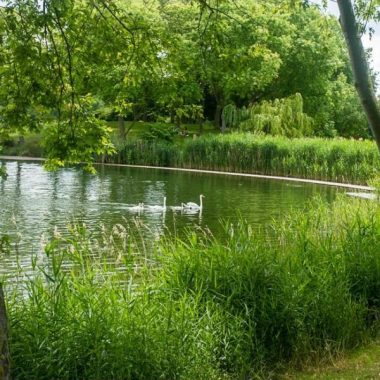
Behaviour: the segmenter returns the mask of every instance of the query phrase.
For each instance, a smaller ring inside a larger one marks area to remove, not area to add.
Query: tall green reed
[[[222,315],[223,324],[216,323],[212,328],[218,338],[217,349],[223,361],[219,363],[224,369],[243,378],[265,368],[274,368],[282,364],[291,362],[295,364],[318,359],[357,345],[369,338],[372,333],[378,330],[379,305],[378,301],[380,274],[380,207],[373,203],[358,202],[349,206],[346,200],[339,200],[331,210],[326,206],[315,205],[309,213],[294,213],[280,225],[275,225],[270,238],[257,234],[245,222],[229,227],[229,236],[225,241],[215,240],[206,243],[194,240],[184,243],[174,243],[162,260],[162,275],[167,287],[180,299],[183,295],[196,294],[206,310],[216,308]]]
[[[338,199],[331,207],[316,201],[307,212],[295,212],[260,234],[244,222],[226,225],[226,235],[220,238],[189,232],[185,239],[167,237],[157,244],[149,254],[142,252],[123,226],[119,225],[96,240],[84,226],[73,227],[65,237],[56,236],[46,245],[44,257],[35,260],[34,274],[18,288],[8,289],[8,305],[10,324],[10,345],[15,379],[157,379],[179,379],[266,378],[286,367],[324,358],[362,343],[378,332],[380,281],[380,205],[374,201]]]
[[[84,226],[71,227],[65,237],[56,236],[45,247],[45,256],[34,259],[34,275],[20,288],[13,289],[9,297],[10,338],[13,373],[14,379],[101,379],[212,378],[214,370],[208,364],[207,359],[212,351],[208,346],[209,334],[202,326],[206,324],[193,313],[197,309],[195,300],[184,298],[175,302],[149,280],[152,266],[148,265],[145,253],[138,252],[134,241],[129,239],[120,225],[100,240],[95,241]],[[195,332],[204,330],[204,340],[200,340]],[[199,350],[204,345],[207,349]]]
[[[299,177],[313,179],[360,183],[365,183],[380,171],[380,160],[378,152],[374,143],[369,141],[359,141],[339,139],[303,138],[295,139],[249,134],[236,133],[232,134],[202,137],[194,140],[187,140],[180,146],[167,143],[134,141],[120,149],[117,155],[107,158],[107,162],[112,162],[143,165],[166,166],[225,171]]]

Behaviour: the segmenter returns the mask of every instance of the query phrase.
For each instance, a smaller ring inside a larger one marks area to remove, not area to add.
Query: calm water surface
[[[222,232],[221,219],[227,219],[232,222],[242,217],[255,226],[262,226],[283,215],[293,208],[301,208],[316,195],[329,202],[333,200],[339,190],[332,187],[309,184],[231,176],[120,167],[100,167],[97,176],[85,173],[79,169],[62,169],[54,173],[45,171],[40,163],[3,161],[9,177],[5,180],[0,179],[0,234],[8,234],[14,238],[18,232],[22,236],[19,253],[26,258],[40,249],[41,234],[51,234],[55,226],[62,230],[72,220],[81,221],[97,232],[102,224],[109,226],[139,217],[150,230],[144,229],[143,234],[148,238],[163,234],[167,231],[182,233],[185,228],[208,227],[216,236]],[[200,193],[206,196],[202,213],[182,213],[169,210],[165,213],[152,211],[134,212],[127,208],[142,202],[146,205],[161,205],[166,195],[168,206],[179,205],[183,202],[199,202]],[[7,263],[12,266],[12,257]]]

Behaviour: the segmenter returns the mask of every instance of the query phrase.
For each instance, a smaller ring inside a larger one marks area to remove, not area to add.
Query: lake
[[[221,234],[223,230],[221,220],[235,222],[242,217],[255,227],[265,226],[295,208],[303,208],[316,194],[329,203],[335,198],[337,193],[346,191],[335,187],[265,179],[200,173],[123,167],[98,166],[98,174],[94,175],[84,172],[78,168],[61,169],[55,172],[46,172],[40,163],[16,161],[2,161],[8,173],[8,179],[0,179],[0,233],[9,235],[14,240],[20,238],[19,247],[20,255],[25,261],[25,266],[30,265],[30,255],[40,250],[42,234],[48,236],[56,227],[63,232],[69,222],[76,221],[83,222],[96,233],[102,225],[111,226],[117,223],[125,223],[137,218],[147,227],[141,232],[147,240],[171,232],[181,235],[185,229],[207,228],[215,235]],[[163,197],[167,197],[167,206],[179,206],[183,202],[199,202],[199,194],[205,194],[203,211],[174,212],[169,209],[165,212],[152,210],[135,211],[130,208],[142,202],[146,205],[163,205]],[[12,270],[15,264],[10,256],[6,261],[7,270]]]

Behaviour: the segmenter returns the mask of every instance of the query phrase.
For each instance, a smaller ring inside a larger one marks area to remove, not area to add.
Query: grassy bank
[[[317,202],[307,212],[294,213],[265,234],[257,234],[245,223],[226,227],[228,233],[225,238],[216,239],[206,234],[190,234],[183,240],[168,238],[158,243],[153,253],[139,252],[127,228],[117,225],[96,242],[84,227],[73,227],[67,237],[55,236],[45,248],[45,255],[34,258],[35,273],[17,290],[7,287],[13,378],[21,379],[221,379],[269,378],[290,369],[310,364],[366,342],[377,334],[380,309],[380,211],[378,203],[356,200],[338,200],[331,208]],[[115,270],[115,266],[122,266],[124,271]]]
[[[116,131],[113,138],[118,153],[104,159],[109,163],[117,163],[174,167],[210,170],[296,177],[361,184],[366,184],[368,180],[380,171],[380,157],[374,142],[342,139],[302,138],[296,139],[290,139],[282,137],[262,136],[242,133],[238,134],[211,134],[209,129],[204,136],[198,138],[196,132],[189,128],[189,136],[174,136],[172,141],[166,141],[158,138],[142,139],[143,135],[149,137],[150,124],[142,123],[137,132],[133,130],[127,141],[121,141]],[[15,142],[2,150],[4,155],[31,156],[37,157],[43,155],[40,143],[40,137],[35,135],[29,135],[20,143]],[[97,159],[104,161],[103,157]]]
[[[107,158],[107,162],[144,165],[167,166],[235,172],[252,173],[271,175],[287,176],[364,184],[380,170],[380,157],[374,142],[337,139],[330,140],[315,138],[288,139],[283,137],[257,136],[249,134],[231,134],[229,135],[217,135],[185,140],[181,145],[162,142],[146,142],[138,140],[126,144],[120,148],[117,155]]]
[[[301,371],[290,371],[279,378],[282,380],[356,380],[361,379],[374,380],[379,378],[380,368],[380,340],[378,339],[369,344],[351,351],[332,360],[327,363],[321,363],[313,367],[305,368]]]

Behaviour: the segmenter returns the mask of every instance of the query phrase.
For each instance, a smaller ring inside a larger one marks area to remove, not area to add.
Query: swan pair
[[[201,194],[200,197],[200,203],[199,205],[193,202],[181,203],[181,206],[171,206],[171,209],[174,211],[199,211],[203,209],[203,198],[205,198],[205,196]]]
[[[137,205],[128,207],[128,209],[129,211],[138,212],[146,210],[157,211],[166,211],[167,207],[166,206],[166,197],[164,197],[164,202],[163,206],[157,205],[149,205],[147,206],[143,204],[145,203],[140,203]]]
[[[136,206],[134,206],[128,207],[128,210],[133,211],[137,211],[135,212],[146,210],[146,209],[154,211],[166,211],[166,197],[164,197],[164,202],[163,206],[158,205],[146,206],[145,207],[144,203],[140,203]]]

